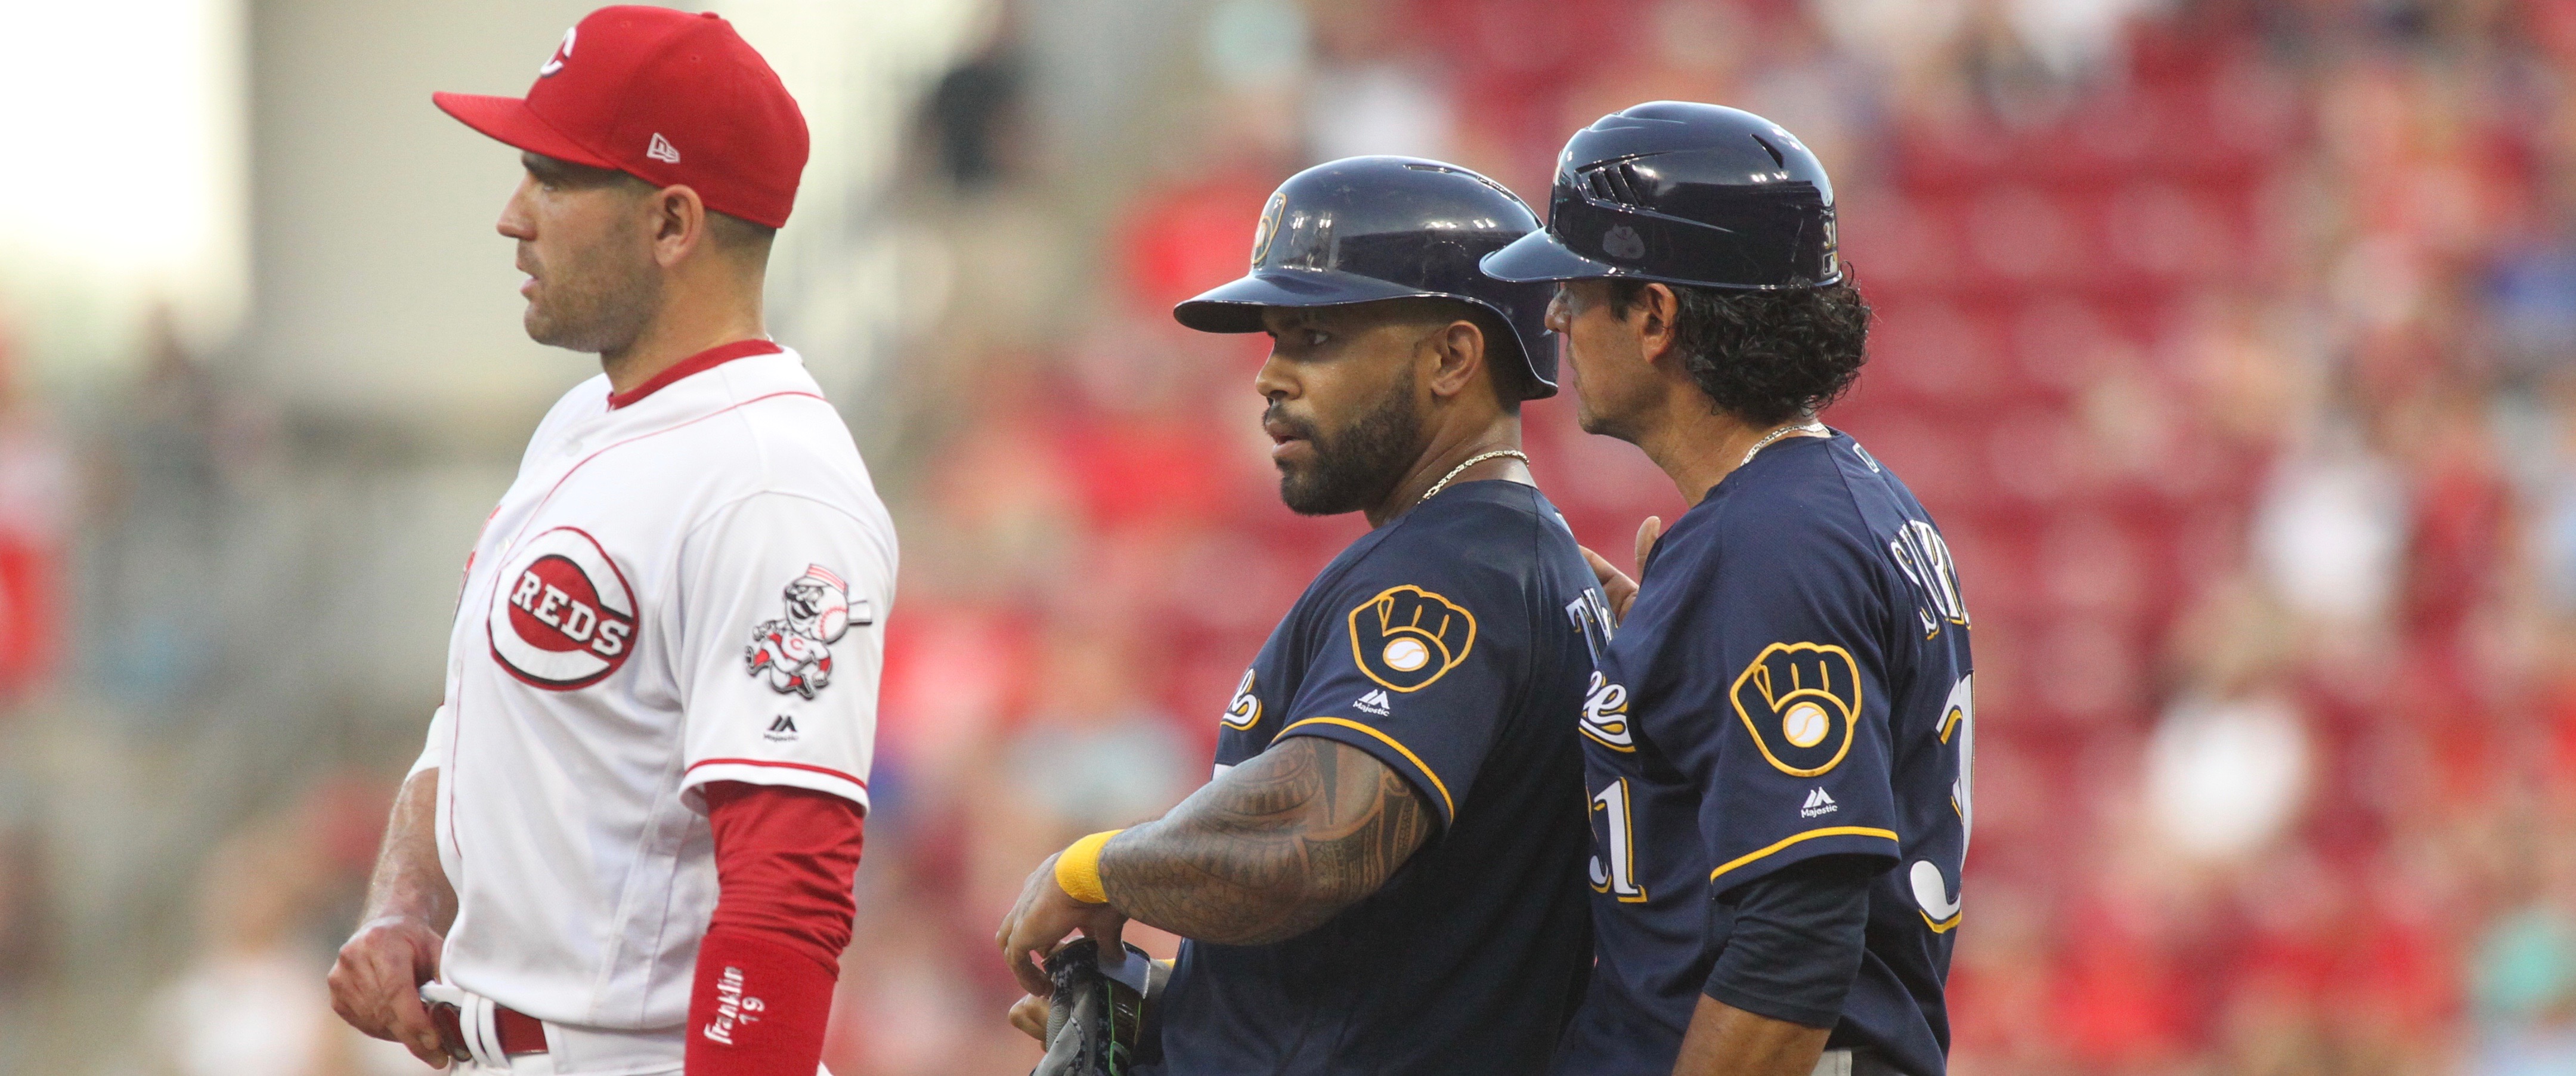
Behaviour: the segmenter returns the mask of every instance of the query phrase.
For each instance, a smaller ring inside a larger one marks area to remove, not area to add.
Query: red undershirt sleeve
[[[719,901],[700,949],[691,994],[686,1076],[813,1076],[819,1063],[841,951],[849,943],[855,911],[854,879],[863,844],[863,814],[858,805],[837,795],[800,788],[719,782],[704,785],[719,877]]]

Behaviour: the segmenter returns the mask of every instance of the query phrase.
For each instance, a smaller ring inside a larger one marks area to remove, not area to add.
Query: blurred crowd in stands
[[[907,228],[904,359],[879,382],[897,426],[861,434],[905,540],[859,909],[827,1060],[841,1076],[1020,1073],[1036,1050],[1001,1021],[1015,995],[990,936],[1028,869],[1076,835],[1153,815],[1206,780],[1217,719],[1245,665],[1310,575],[1365,524],[1294,517],[1278,502],[1249,382],[1265,340],[1190,334],[1168,318],[1173,302],[1239,274],[1268,191],[1301,166],[1361,152],[1439,157],[1485,171],[1543,208],[1556,148],[1601,113],[1657,97],[1729,103],[1777,119],[1814,147],[1836,177],[1843,254],[1878,313],[1869,363],[1852,395],[1824,415],[1904,476],[1943,526],[1960,562],[1979,658],[1978,814],[1952,989],[1953,1071],[1964,1076],[2576,1073],[2576,2],[2540,0],[1225,0],[1196,8],[1121,129],[1119,173],[1047,130],[1027,12],[1006,8],[987,47],[925,93],[912,172],[887,215]],[[89,496],[75,497],[72,458],[0,373],[0,693],[144,654],[124,692],[224,654],[203,595],[122,593],[115,557],[189,555],[195,491],[257,439],[173,353],[135,396],[152,417],[101,444]],[[397,758],[268,813],[205,858],[195,947],[149,1014],[161,1072],[393,1073],[413,1063],[337,1033],[319,979],[353,909]],[[1625,444],[1580,434],[1562,397],[1525,411],[1535,473],[1586,543],[1624,564],[1638,519],[1681,508],[1668,482]],[[46,967],[43,878],[8,764],[0,758],[0,1011]],[[66,627],[53,578],[95,590]],[[226,1034],[296,1051],[246,1066]]]

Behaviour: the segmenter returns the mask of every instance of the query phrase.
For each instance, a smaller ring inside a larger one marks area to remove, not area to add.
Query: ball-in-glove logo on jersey
[[[1862,700],[1856,663],[1847,650],[1835,644],[1775,643],[1765,648],[1735,680],[1732,690],[1733,707],[1765,758],[1776,768],[1792,776],[1813,777],[1834,769],[1850,749]]]
[[[853,602],[841,577],[820,565],[810,565],[802,575],[788,583],[782,594],[786,616],[757,625],[744,652],[749,675],[768,683],[777,693],[795,693],[809,700],[830,683],[834,669],[830,645],[840,640],[851,626],[865,626],[873,622],[873,611],[866,601]]]
[[[632,651],[638,606],[626,579],[593,537],[575,527],[560,527],[541,533],[519,548],[498,578],[487,626],[493,655],[516,679],[547,690],[574,690],[597,682],[620,668]]]
[[[1409,584],[1387,589],[1351,611],[1348,622],[1356,662],[1368,677],[1390,690],[1407,693],[1427,686],[1466,659],[1477,633],[1474,618],[1467,610],[1440,595]]]

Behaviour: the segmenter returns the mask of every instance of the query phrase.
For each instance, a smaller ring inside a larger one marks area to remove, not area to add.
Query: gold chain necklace
[[[1793,433],[1820,434],[1829,432],[1825,426],[1819,422],[1811,420],[1802,424],[1784,425],[1769,432],[1750,447],[1739,462],[1739,468],[1750,463],[1756,454],[1776,441]]]
[[[1452,469],[1437,482],[1417,501],[1417,505],[1440,492],[1463,471],[1475,464],[1491,459],[1505,457],[1517,458],[1527,465],[1529,458],[1525,453],[1515,449],[1496,449],[1472,456]]]

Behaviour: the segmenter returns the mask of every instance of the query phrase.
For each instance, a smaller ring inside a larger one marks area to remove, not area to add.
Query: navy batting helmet
[[[1726,289],[1773,290],[1829,285],[1840,280],[1831,182],[1812,152],[1787,130],[1755,114],[1715,105],[1657,100],[1606,116],[1573,136],[1561,153],[1546,229],[1483,259],[1483,271],[1507,282],[1623,278]]]
[[[1556,353],[1545,338],[1544,314],[1551,292],[1542,285],[1497,280],[1478,271],[1479,259],[1539,230],[1538,219],[1525,203],[1499,184],[1469,169],[1433,161],[1393,156],[1364,156],[1328,162],[1293,175],[1268,200],[1255,233],[1249,274],[1177,305],[1173,316],[1185,326],[1205,332],[1258,332],[1263,307],[1323,307],[1408,297],[1440,297],[1488,308],[1512,329],[1514,349],[1530,374],[1527,399],[1556,393]]]

